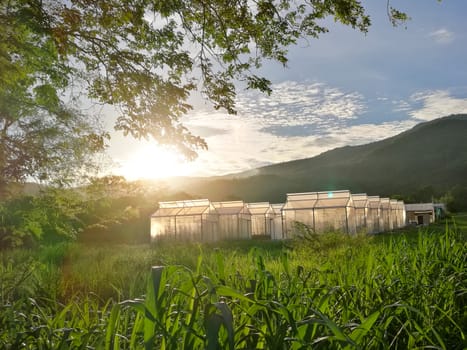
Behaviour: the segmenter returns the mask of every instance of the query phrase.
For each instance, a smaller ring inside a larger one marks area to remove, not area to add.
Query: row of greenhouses
[[[266,238],[276,240],[293,238],[296,234],[303,233],[304,226],[309,231],[317,233],[334,232],[342,232],[352,234],[359,232],[372,233],[387,231],[404,226],[406,221],[404,203],[400,201],[363,194],[352,194],[348,191],[329,191],[325,192],[292,193],[287,195],[286,203],[279,204],[271,204],[267,202],[255,203],[247,203],[240,201],[212,202],[206,199],[163,202],[159,202],[159,208],[151,217],[151,239],[168,238],[209,242],[218,240],[237,239]]]

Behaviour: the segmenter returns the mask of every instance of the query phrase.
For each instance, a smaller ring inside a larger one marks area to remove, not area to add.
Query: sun
[[[155,144],[146,144],[148,145],[141,146],[126,159],[119,161],[120,166],[117,171],[128,180],[149,179],[155,179],[189,175],[192,171],[190,162],[184,160],[180,154],[173,150],[161,147]]]

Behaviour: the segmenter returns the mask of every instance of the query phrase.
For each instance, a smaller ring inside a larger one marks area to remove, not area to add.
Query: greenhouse
[[[398,213],[397,215],[398,207],[398,201],[393,199],[390,199],[389,204],[389,208],[390,212],[389,217],[390,217],[389,224],[389,230],[393,230],[393,229],[397,228],[397,219]]]
[[[282,209],[284,206],[283,202],[280,204],[271,204],[271,210],[269,215],[272,221],[271,234],[271,239],[276,240],[284,239],[283,238],[283,228]]]
[[[391,216],[392,227],[389,228],[392,229],[396,229],[401,228],[405,226],[405,209],[404,202],[402,201],[394,200],[390,200]]]
[[[317,193],[306,192],[308,193],[295,193],[287,194],[286,202],[282,209],[283,231],[283,238],[292,238],[294,235],[297,228],[297,222],[307,226],[311,229],[314,229],[314,207],[317,201]]]
[[[314,229],[316,233],[334,232],[337,231],[352,234],[356,233],[355,209],[351,193],[346,190],[341,191],[316,192],[317,200],[313,208],[314,224]]]
[[[368,208],[366,222],[367,228],[367,232],[370,233],[376,233],[380,232],[380,213],[381,209],[380,198],[379,196],[368,196]]]
[[[216,210],[219,216],[218,234],[220,239],[251,239],[251,215],[247,205],[242,201],[227,201],[225,202],[213,202],[212,204]]]
[[[388,198],[381,198],[380,201],[380,206],[379,227],[379,232],[389,231],[391,226],[390,221],[391,223],[390,210],[390,199]]]
[[[404,217],[405,210],[404,209],[404,202],[399,200],[394,204],[395,208],[395,215],[394,228],[402,228],[404,225],[405,220]]]
[[[191,200],[167,202],[159,202],[159,208],[151,217],[151,239],[154,240],[159,238],[170,237],[180,240],[213,241],[217,239],[216,235],[218,230],[219,217],[215,209],[206,198],[201,200]]]
[[[272,214],[272,210],[271,205],[267,202],[263,202],[259,203],[248,203],[247,207],[250,212],[251,216],[251,234],[252,238],[257,237],[266,236],[271,237],[272,226],[272,222],[273,218],[271,214]]]
[[[355,209],[355,213],[356,231],[359,232],[367,232],[367,219],[369,208],[369,203],[367,194],[352,194],[352,198],[354,205]]]
[[[399,220],[400,220],[399,227],[403,227],[406,226],[406,215],[405,204],[403,201],[399,201],[399,209],[400,213]]]

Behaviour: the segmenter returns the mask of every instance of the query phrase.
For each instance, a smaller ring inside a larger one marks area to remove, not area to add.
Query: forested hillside
[[[279,202],[285,200],[285,194],[289,192],[348,189],[354,192],[364,192],[371,194],[399,197],[408,201],[428,201],[433,198],[449,201],[459,210],[467,207],[466,203],[457,203],[467,192],[467,115],[453,115],[417,125],[413,128],[396,136],[372,143],[358,146],[349,146],[335,149],[313,157],[267,166],[247,172],[211,179],[186,179],[176,182],[177,188],[191,193],[196,196],[207,197],[214,200],[241,199],[248,201],[264,201]]]

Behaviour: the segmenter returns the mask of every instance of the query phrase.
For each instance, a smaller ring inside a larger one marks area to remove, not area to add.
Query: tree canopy
[[[288,48],[302,38],[315,38],[328,31],[322,20],[328,17],[363,32],[368,30],[371,20],[359,0],[312,0],[295,2],[287,0],[190,0],[1,0],[0,12],[0,184],[30,176],[47,179],[63,174],[63,159],[76,168],[91,160],[91,155],[104,149],[107,135],[100,130],[94,118],[84,113],[79,104],[81,95],[97,103],[115,106],[119,112],[114,129],[137,138],[152,138],[161,144],[174,146],[189,158],[195,158],[197,149],[208,147],[203,139],[192,134],[179,119],[193,107],[188,102],[191,93],[198,91],[218,109],[222,108],[235,114],[236,81],[243,82],[247,88],[270,92],[270,80],[256,74],[265,60],[275,60],[286,66]],[[387,1],[387,11],[393,24],[408,19],[405,14],[391,7]]]

